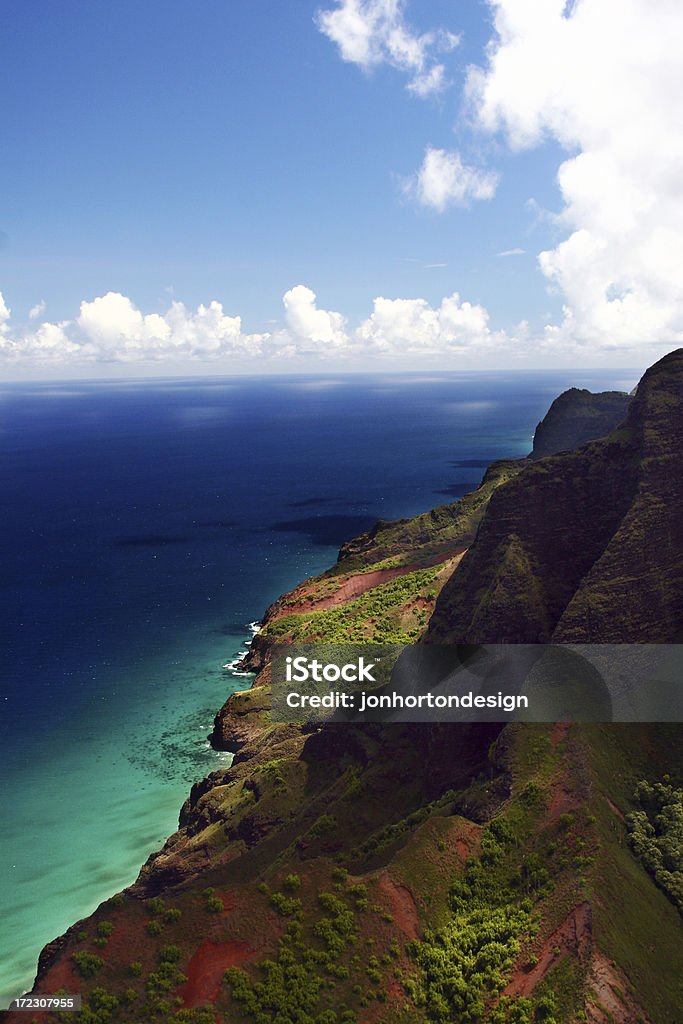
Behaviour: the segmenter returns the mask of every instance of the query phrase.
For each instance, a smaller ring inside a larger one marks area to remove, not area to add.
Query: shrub
[[[674,788],[666,781],[652,785],[642,780],[636,788],[635,799],[641,808],[627,816],[630,844],[634,854],[681,913],[683,913],[683,790]]]
[[[335,817],[331,815],[325,814],[319,817],[310,828],[308,835],[312,838],[317,838],[328,834],[335,830],[337,826],[337,821]]]
[[[169,992],[178,985],[186,980],[185,976],[179,971],[175,963],[168,961],[162,961],[157,970],[149,975],[146,982],[146,986],[148,993],[152,996],[157,996]]]
[[[176,945],[170,944],[163,946],[159,952],[159,959],[161,962],[176,963],[182,959],[182,950]]]
[[[98,956],[85,951],[83,951],[72,954],[72,959],[78,973],[82,978],[87,979],[94,977],[104,965],[104,961]]]
[[[289,892],[291,893],[299,890],[301,886],[301,880],[299,875],[295,873],[291,873],[286,875],[282,882],[282,887],[285,892]]]
[[[449,897],[452,918],[436,932],[427,931],[422,942],[411,942],[407,948],[421,972],[421,982],[412,989],[414,1000],[426,1009],[428,1017],[439,1024],[449,1024],[453,1021],[475,1021],[481,1019],[492,997],[500,992],[519,952],[521,935],[533,933],[529,899],[522,899],[500,878],[500,863],[504,850],[514,842],[514,834],[507,823],[498,819],[484,829],[481,861],[469,861],[462,878],[452,885]],[[498,1016],[499,1024],[507,1024],[506,1018]]]
[[[302,909],[302,905],[299,899],[286,896],[283,892],[275,892],[270,895],[269,901],[270,905],[282,916],[286,917],[290,917],[296,912]]]
[[[197,1008],[180,1010],[172,1019],[174,1024],[214,1024],[215,1018],[212,1010],[208,1007]]]
[[[96,986],[91,992],[88,999],[88,1009],[93,1011],[93,1022],[101,1024],[110,1020],[114,1011],[116,1010],[119,1004],[118,998],[104,989]]]

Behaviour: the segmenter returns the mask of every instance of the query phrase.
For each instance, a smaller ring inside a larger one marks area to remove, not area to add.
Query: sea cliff
[[[36,991],[83,990],[88,1005],[81,1021],[273,1022],[303,1024],[475,1021],[504,1023],[679,1024],[683,1016],[680,970],[683,942],[674,882],[683,867],[668,846],[668,880],[654,869],[655,797],[677,819],[683,773],[678,726],[538,725],[343,725],[304,728],[272,722],[269,715],[269,660],[272,644],[296,640],[408,642],[554,641],[671,642],[680,635],[683,604],[683,351],[677,351],[647,371],[620,427],[610,422],[607,436],[544,458],[494,464],[473,494],[412,519],[382,524],[342,548],[337,563],[321,576],[305,581],[270,607],[242,667],[256,674],[251,688],[231,697],[216,718],[212,742],[235,753],[233,764],[196,785],[181,812],[179,829],[144,866],[135,884],[45,949],[40,961]],[[632,824],[645,818],[642,842]]]

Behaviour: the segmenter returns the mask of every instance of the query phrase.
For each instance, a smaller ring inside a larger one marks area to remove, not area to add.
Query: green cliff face
[[[584,389],[571,388],[555,399],[546,415],[536,428],[531,458],[536,459],[577,447],[589,441],[603,437],[620,424],[627,415],[631,397],[623,392],[607,392],[594,394]]]
[[[87,1005],[80,1024],[175,1022],[179,1024],[537,1024],[681,1024],[683,941],[679,903],[683,863],[677,831],[683,818],[682,730],[677,726],[543,725],[340,725],[304,729],[269,719],[269,653],[273,639],[405,636],[443,642],[566,640],[668,642],[680,636],[683,613],[683,350],[648,370],[621,426],[604,439],[547,458],[496,465],[474,495],[411,520],[384,524],[345,546],[331,571],[302,584],[271,607],[249,658],[256,684],[229,700],[216,719],[215,741],[237,751],[233,765],[196,785],[182,811],[179,830],[143,868],[136,885],[58,939],[42,955],[37,991],[83,991]]]

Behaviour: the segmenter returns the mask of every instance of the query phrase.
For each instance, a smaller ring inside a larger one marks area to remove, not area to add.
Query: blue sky
[[[678,238],[666,234],[680,222],[680,148],[668,147],[669,176],[660,180],[649,171],[637,141],[625,146],[619,126],[637,124],[653,102],[670,97],[683,20],[666,0],[655,0],[655,17],[644,0],[624,0],[618,28],[609,0],[547,1],[546,17],[536,18],[529,1],[337,0],[285,3],[269,0],[120,0],[4,0],[0,56],[4,118],[0,194],[0,371],[5,377],[71,375],[93,372],[219,372],[309,364],[356,368],[392,361],[395,366],[459,365],[637,364],[676,345],[681,329],[682,296],[666,266]],[[633,195],[651,195],[627,234]],[[655,130],[670,139],[669,98]],[[611,222],[602,211],[615,200]],[[624,254],[642,248],[640,261]]]

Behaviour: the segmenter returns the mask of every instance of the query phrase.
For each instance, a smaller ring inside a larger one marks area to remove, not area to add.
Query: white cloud
[[[489,348],[493,343],[504,344],[506,340],[501,334],[493,335],[489,327],[489,313],[481,306],[461,301],[458,292],[442,300],[440,306],[433,308],[425,299],[388,299],[381,297],[374,300],[372,314],[357,329],[355,337],[367,350],[393,354],[424,354],[453,353]]]
[[[341,314],[317,308],[315,292],[305,286],[300,284],[287,291],[283,297],[287,329],[295,348],[302,348],[306,350],[326,350],[343,347],[348,341],[345,329],[345,319]]]
[[[258,354],[263,336],[242,334],[240,317],[225,316],[221,303],[213,301],[207,306],[200,304],[194,312],[189,311],[182,302],[174,301],[164,315],[154,314],[143,315],[126,296],[111,292],[92,301],[82,303],[77,323],[85,339],[85,351],[91,350],[99,359],[108,357],[120,360],[156,359],[172,357],[213,358],[224,356]]]
[[[9,328],[10,313],[0,293],[0,354],[5,362],[57,366],[90,363],[122,363],[212,361],[241,357],[242,361],[321,358],[362,359],[383,356],[460,356],[495,349],[508,351],[514,343],[502,332],[491,332],[488,313],[482,306],[462,300],[457,292],[443,299],[438,306],[432,306],[423,298],[375,298],[371,314],[352,330],[341,313],[318,307],[314,291],[300,283],[283,294],[285,327],[268,334],[243,333],[240,316],[226,316],[220,303],[215,300],[192,311],[175,299],[165,313],[144,314],[123,294],[112,292],[82,303],[75,319],[44,323],[32,330]]]
[[[671,0],[578,0],[568,11],[563,0],[491,0],[498,38],[490,49],[488,67],[470,71],[468,91],[481,127],[492,132],[503,131],[513,149],[530,148],[551,137],[571,154],[559,167],[558,180],[564,204],[558,223],[570,232],[556,247],[540,254],[539,267],[551,284],[560,288],[566,300],[562,324],[548,327],[547,337],[602,347],[677,344],[683,340],[683,276],[680,271],[683,242],[683,134],[680,129],[680,97],[683,93],[683,4]]]
[[[3,295],[0,291],[0,336],[7,333],[9,329],[7,323],[11,315],[10,309],[7,306]]]
[[[501,251],[496,254],[498,258],[504,258],[516,256],[525,254],[525,250],[522,248],[516,247],[511,249]]]
[[[36,304],[29,310],[28,315],[29,319],[33,320],[39,318],[44,312],[46,308],[46,303],[42,300]]]
[[[404,15],[405,0],[339,0],[335,9],[318,12],[316,19],[319,29],[338,46],[342,60],[360,65],[365,71],[385,63],[408,75],[408,89],[422,98],[442,91],[447,84],[444,66],[432,56],[433,52],[449,51],[459,43],[459,36],[442,30],[419,34],[407,24]]]
[[[81,353],[81,346],[70,339],[67,332],[68,322],[55,323],[45,322],[39,326],[36,330],[25,335],[15,342],[8,354],[39,363],[57,363],[68,362]]]
[[[133,362],[181,359],[212,359],[235,356],[254,356],[260,353],[265,335],[242,333],[240,317],[225,316],[221,303],[214,301],[207,306],[199,305],[195,311],[190,311],[180,302],[173,301],[165,314],[143,314],[128,297],[110,291],[104,295],[81,303],[77,318],[56,323],[44,322],[35,330],[11,333],[7,324],[9,312],[0,298],[0,354],[11,360],[54,363],[87,362]]]
[[[465,205],[470,200],[491,199],[495,193],[497,182],[497,176],[490,172],[483,172],[464,164],[458,152],[428,147],[421,166],[417,173],[404,184],[404,191],[408,194],[414,196],[420,204],[442,212],[450,205]]]

